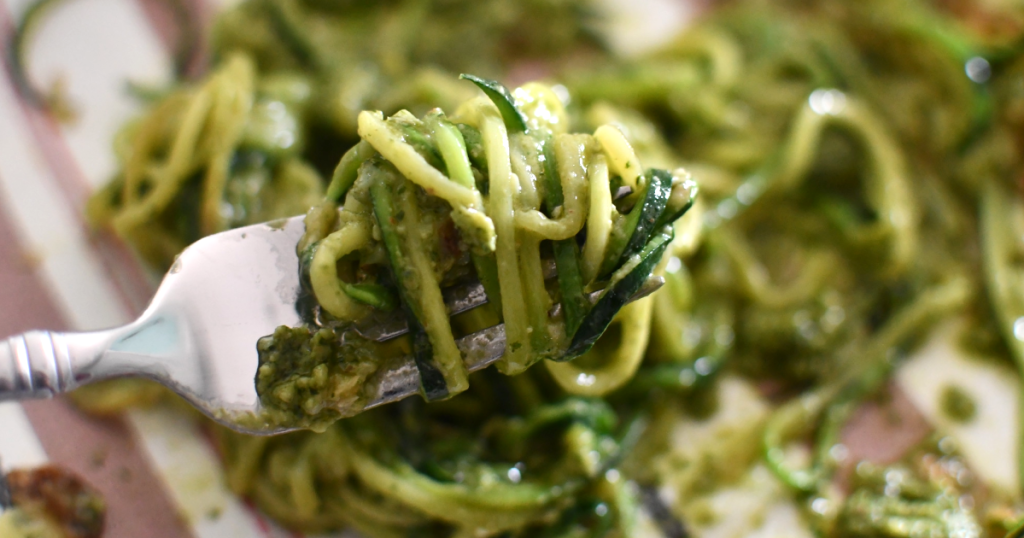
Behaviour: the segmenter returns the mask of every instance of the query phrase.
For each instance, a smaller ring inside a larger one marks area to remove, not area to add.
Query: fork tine
[[[372,317],[357,324],[353,330],[362,337],[379,342],[390,340],[406,334],[408,330],[407,321],[400,311],[396,311],[383,320]],[[442,294],[450,317],[483,305],[488,302],[484,287],[478,282],[443,289]]]
[[[412,357],[408,355],[396,358],[382,366],[367,382],[372,389],[366,409],[372,408],[416,394],[419,390],[419,373]],[[499,324],[462,337],[456,341],[457,346],[462,354],[467,370],[473,372],[486,368],[501,358],[505,351],[506,339],[503,324]],[[639,291],[630,298],[630,302],[638,300],[649,295],[661,287],[665,278],[658,276],[651,276]],[[597,296],[599,291],[590,294]]]
[[[419,372],[411,356],[406,355],[386,364],[367,381],[373,389],[366,409],[389,403],[416,394],[419,390]],[[467,369],[471,372],[483,369],[497,361],[504,353],[506,340],[503,323],[457,339],[456,344],[463,355]]]
[[[353,329],[358,334],[364,338],[379,342],[384,342],[402,336],[408,332],[407,322],[400,311],[395,311],[384,317],[376,316],[371,316],[357,324]],[[485,290],[480,282],[475,282],[442,289],[442,295],[450,317],[483,305],[488,302]],[[556,268],[553,260],[542,260],[543,277],[546,281],[556,276]]]
[[[352,330],[364,338],[380,342],[384,342],[402,336],[408,332],[407,322],[401,312],[397,311],[382,320],[376,317],[371,317],[357,324]],[[488,302],[485,290],[481,283],[477,282],[443,289],[442,292],[449,316],[453,316],[483,305]],[[659,276],[651,276],[637,293],[629,301],[634,301],[644,297],[657,290],[664,282],[664,278]],[[599,299],[604,289],[589,293],[587,298],[593,304]],[[557,317],[561,308],[561,304],[555,304],[549,313],[550,317]]]

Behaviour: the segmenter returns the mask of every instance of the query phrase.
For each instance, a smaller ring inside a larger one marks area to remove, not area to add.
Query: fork
[[[304,322],[295,307],[300,295],[299,260],[294,248],[305,230],[302,216],[222,232],[197,241],[180,254],[164,278],[147,310],[134,322],[119,328],[81,333],[38,330],[12,336],[0,343],[0,400],[47,398],[92,382],[121,377],[139,377],[153,380],[171,389],[215,421],[234,430],[255,435],[279,434],[295,429],[251,420],[262,410],[254,383],[259,363],[256,342],[282,325],[297,326]],[[419,392],[419,374],[411,355],[388,363],[388,368],[368,379],[369,408],[395,401]],[[456,341],[469,371],[477,371],[499,360],[505,349],[504,327],[500,324],[466,336]],[[481,283],[474,283],[444,290],[445,300],[450,316],[469,310],[488,302]],[[379,318],[351,329],[372,340],[385,341],[408,332],[403,318],[399,315]],[[631,301],[653,292],[664,280],[653,276]]]

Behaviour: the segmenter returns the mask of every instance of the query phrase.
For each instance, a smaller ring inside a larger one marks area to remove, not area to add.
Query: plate
[[[116,172],[111,142],[118,130],[140,107],[126,92],[127,83],[157,86],[170,80],[173,29],[157,0],[77,0],[60,4],[32,39],[29,57],[32,77],[40,87],[62,89],[74,112],[70,121],[60,122],[18,95],[7,63],[0,75],[0,306],[0,336],[37,328],[87,331],[126,323],[144,309],[159,277],[141,267],[126,247],[111,236],[90,230],[82,213],[88,196]],[[0,469],[54,462],[74,470],[100,489],[109,503],[108,538],[175,538],[292,537],[226,490],[213,445],[192,417],[170,408],[132,410],[123,416],[100,419],[83,415],[62,398],[51,401],[0,404]],[[905,412],[921,430],[905,427],[888,430],[867,412],[858,419],[863,436],[853,436],[851,450],[885,459],[885,448],[899,446],[893,435],[914,439],[928,431],[926,421],[941,426],[957,438],[977,473],[1014,492],[1017,488],[1013,459],[1019,382],[1014,372],[962,359],[940,336],[909,360],[895,378]],[[636,55],[668,38],[700,9],[700,2],[601,0],[610,15],[605,30],[612,46],[624,55]],[[938,408],[939,392],[952,380],[960,379],[978,396],[978,419],[972,427],[945,423]],[[4,44],[31,0],[0,0],[0,29]],[[197,14],[213,13],[223,4],[195,4]],[[879,435],[889,435],[888,443],[878,443]]]

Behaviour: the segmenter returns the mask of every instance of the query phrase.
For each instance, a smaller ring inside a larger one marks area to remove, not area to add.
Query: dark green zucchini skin
[[[648,242],[666,208],[672,187],[672,174],[664,170],[650,169],[644,175],[646,184],[640,198],[624,219],[618,222],[613,230],[604,262],[599,272],[602,277],[608,276],[635,254],[641,251]]]
[[[697,197],[699,190],[696,183],[691,181],[683,181],[670,187],[669,198],[665,209],[662,213],[655,225],[655,229],[659,229],[663,226],[672,224],[683,216],[693,205]],[[660,170],[656,172],[663,172],[668,174],[668,172]]]
[[[505,86],[494,80],[485,79],[468,74],[461,74],[460,79],[468,80],[478,86],[498,108],[507,130],[511,133],[521,133],[527,130],[526,116],[519,110],[510,91]]]
[[[352,299],[371,306],[376,309],[383,311],[389,311],[394,310],[398,303],[397,299],[387,287],[377,284],[368,283],[364,284],[346,284],[344,288],[345,293]]]
[[[655,224],[655,229],[659,228],[663,226],[670,225],[683,216],[693,206],[694,200],[692,200],[679,209],[667,208],[660,219]]]
[[[425,329],[408,306],[405,310],[408,321],[409,333],[412,339],[413,356],[419,372],[421,391],[427,401],[445,400],[449,395],[446,381],[442,373],[435,365],[433,359],[434,354],[433,348]]]
[[[420,319],[418,309],[406,281],[411,276],[407,275],[409,266],[401,247],[401,238],[397,229],[393,192],[400,187],[400,182],[405,181],[397,171],[389,170],[376,158],[363,165],[360,172],[376,175],[370,189],[372,204],[394,275],[402,306],[406,316],[412,343],[414,361],[418,369],[422,394],[429,401],[443,399],[450,396],[443,372],[435,365],[433,347]]]
[[[358,177],[358,170],[362,163],[376,155],[376,151],[368,142],[361,141],[348,150],[342,157],[335,169],[325,195],[326,199],[339,204]]]
[[[579,264],[580,250],[575,238],[553,241],[552,248],[557,271],[566,334],[574,334],[590,306],[585,296],[583,279]],[[556,169],[551,137],[542,144],[545,158],[543,170],[543,184],[545,188],[545,203],[548,216],[552,215],[554,209],[564,204],[564,195],[559,175]]]
[[[606,330],[617,313],[642,286],[650,276],[674,237],[672,227],[666,226],[656,232],[654,236],[638,254],[639,262],[625,275],[616,281],[611,282],[603,295],[588,313],[575,333],[562,360],[571,360],[588,351]]]
[[[496,257],[492,254],[484,255],[472,254],[471,259],[479,281],[483,285],[488,301],[487,307],[500,319],[502,319],[502,302],[499,283]]]

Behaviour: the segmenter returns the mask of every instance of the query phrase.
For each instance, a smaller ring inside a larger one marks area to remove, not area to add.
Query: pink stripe
[[[188,524],[180,518],[161,478],[152,467],[143,448],[134,441],[132,430],[121,417],[101,418],[86,416],[64,397],[52,400],[28,401],[22,405],[51,460],[75,472],[100,491],[107,503],[107,528],[103,536],[107,538],[194,538],[194,534]]]
[[[48,113],[37,108],[27,101],[20,91],[16,91],[19,106],[38,148],[42,151],[49,168],[65,198],[65,202],[84,231],[90,229],[84,210],[92,189],[69,149],[55,120]],[[89,235],[90,243],[99,254],[100,262],[108,275],[122,305],[130,317],[139,314],[148,304],[154,290],[129,248],[109,231],[101,231]],[[0,4],[0,39],[8,44],[15,31],[15,26],[5,4]],[[13,81],[13,71],[9,56],[5,54],[3,61],[5,70]]]
[[[167,0],[136,0],[144,13],[153,31],[160,39],[169,56],[174,57],[178,52],[178,47],[181,40],[181,31],[172,11],[172,7]],[[216,6],[208,0],[177,0],[187,8],[193,23],[197,26],[199,42],[195,45],[197,49],[194,57],[185,70],[186,77],[190,79],[198,77],[206,70],[208,57],[208,42],[206,29],[210,26],[215,15]]]
[[[249,515],[254,521],[262,534],[263,538],[273,538],[271,525],[267,520],[265,515],[256,508],[252,500],[248,498],[243,498],[243,505]],[[205,428],[201,429],[203,440],[220,459],[224,460],[224,455],[220,447],[209,430]],[[302,538],[300,534],[297,538]]]
[[[251,499],[246,498],[244,501],[244,505],[248,513],[252,516],[264,537],[269,538],[271,537],[271,528],[264,516],[255,506]]]
[[[15,201],[0,192],[0,265],[0,313],[0,338],[43,327],[48,327],[54,330],[66,330],[67,324],[37,271],[36,264],[30,251],[19,242],[14,224],[6,213],[2,209]]]

